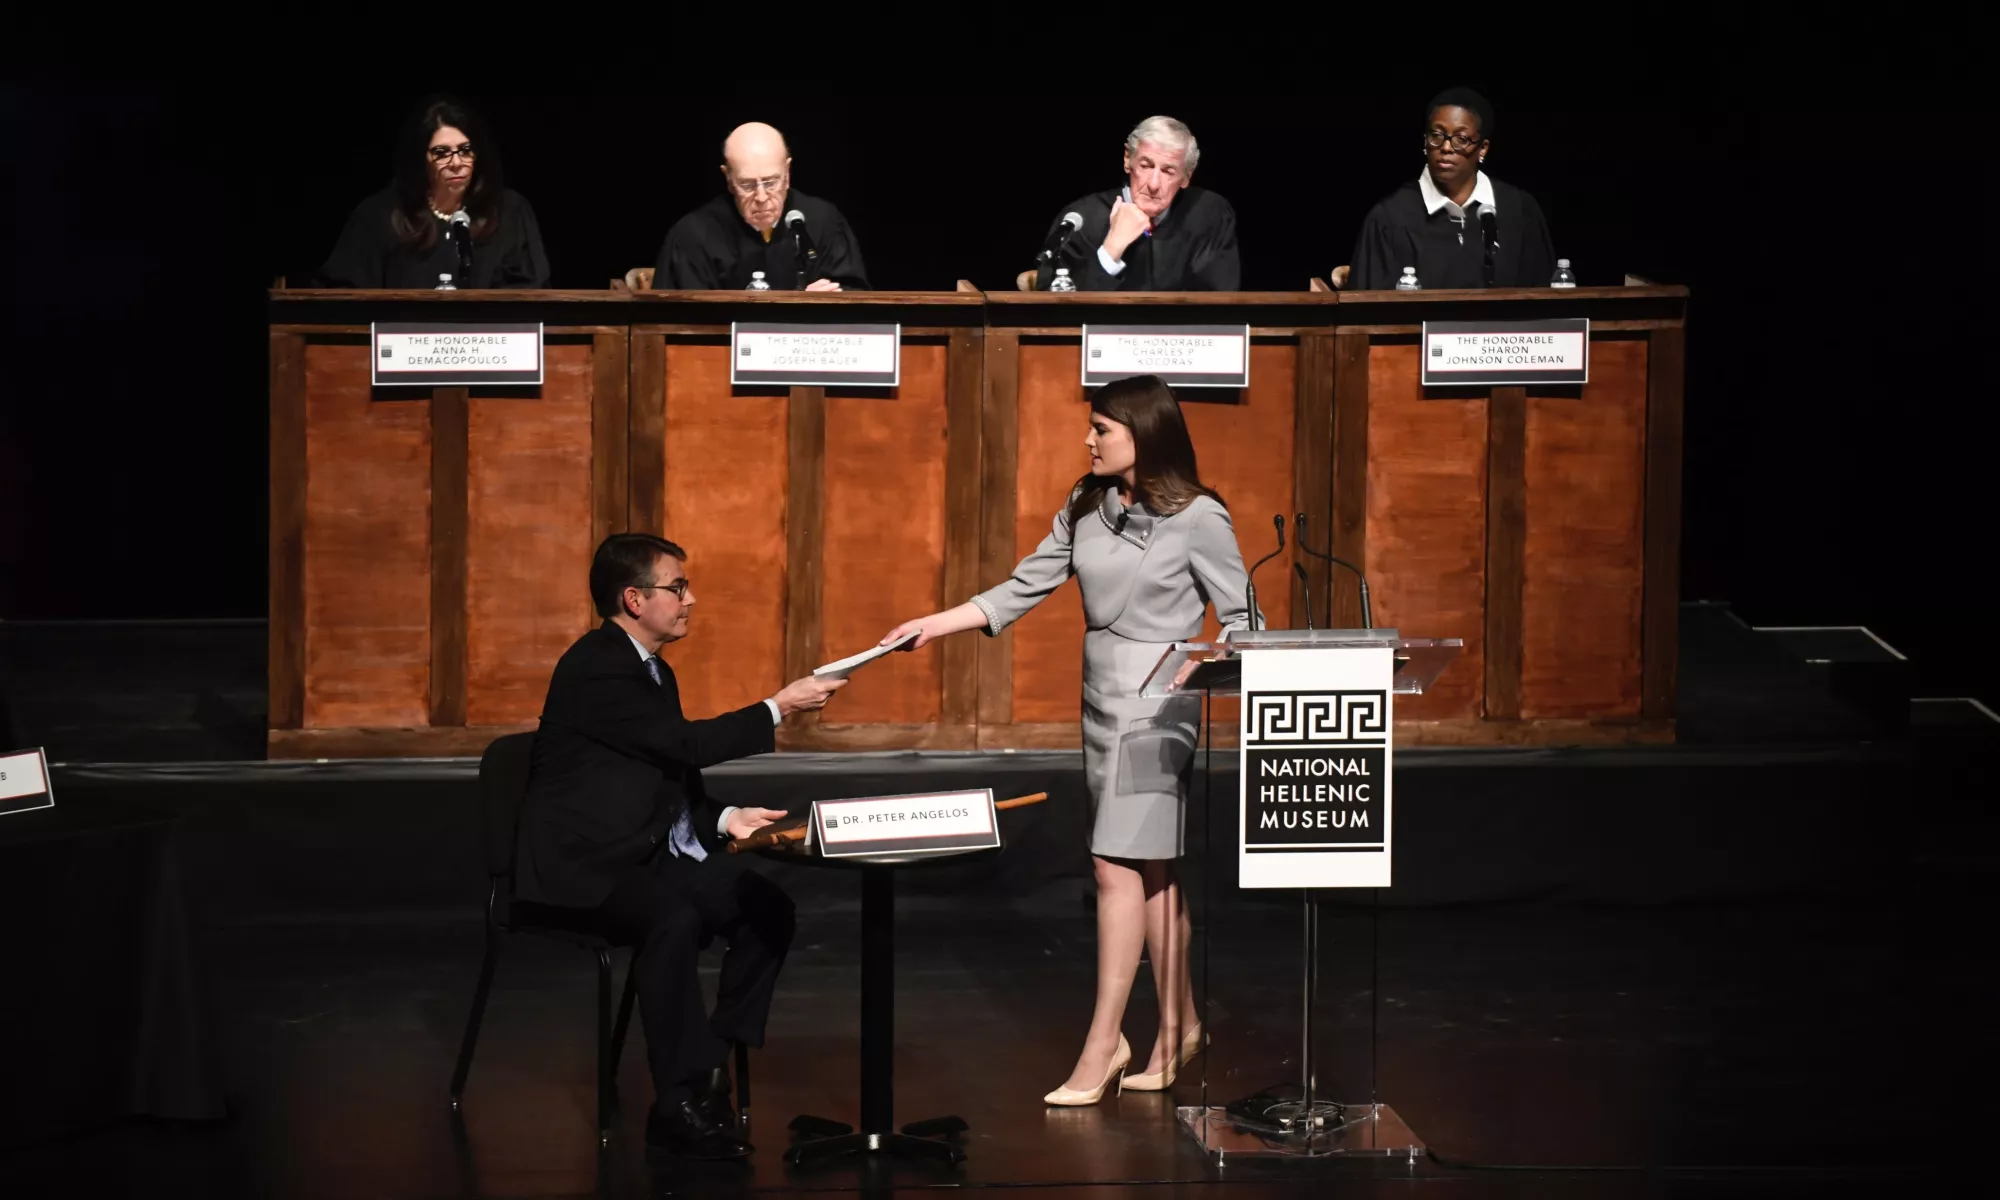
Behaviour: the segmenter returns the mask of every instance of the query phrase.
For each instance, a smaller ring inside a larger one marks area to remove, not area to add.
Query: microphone
[[[473,260],[473,253],[470,216],[461,208],[451,216],[447,229],[447,236],[456,244],[459,273],[458,278],[468,282]]]
[[[1083,220],[1079,213],[1072,211],[1064,214],[1056,229],[1050,233],[1036,260],[1038,264],[1050,261],[1056,256],[1069,238],[1082,228]]]
[[[1483,246],[1483,273],[1484,285],[1489,288],[1495,286],[1497,257],[1499,246],[1498,218],[1495,212],[1483,205],[1479,214]]]
[[[799,210],[791,209],[783,216],[784,223],[794,237],[799,259],[799,277],[798,284],[801,289],[817,275],[817,264],[818,252],[808,232],[805,215]]]
[[[1306,629],[1310,632],[1313,628],[1311,613],[1312,604],[1308,576],[1302,565],[1294,561],[1294,570],[1304,594],[1304,611],[1306,619]]]
[[[1246,580],[1246,597],[1249,613],[1249,631],[1256,632],[1259,626],[1259,616],[1254,579],[1255,571],[1284,550],[1284,518],[1281,513],[1273,517],[1277,538],[1277,549],[1266,555],[1250,568]]]
[[[1368,584],[1362,569],[1347,560],[1314,549],[1306,543],[1306,514],[1300,512],[1295,518],[1297,526],[1297,544],[1306,554],[1340,566],[1352,571],[1357,576],[1362,628],[1373,629],[1371,602]],[[1328,591],[1326,627],[1333,628],[1334,624],[1331,612],[1332,595]]]

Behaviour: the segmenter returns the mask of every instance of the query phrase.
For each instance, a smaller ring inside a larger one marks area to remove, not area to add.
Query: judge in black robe
[[[719,196],[678,220],[669,231],[657,257],[653,285],[655,289],[740,290],[748,287],[753,271],[762,271],[773,290],[798,290],[801,286],[797,236],[781,222],[770,230],[757,230],[743,220],[731,195]],[[842,214],[830,203],[790,188],[783,200],[783,211],[798,211],[804,216],[807,235],[819,255],[804,283],[823,278],[838,283],[842,290],[865,290],[870,287],[856,239]]]
[[[544,288],[551,275],[534,213],[525,198],[503,186],[498,148],[478,115],[460,101],[440,99],[425,103],[405,129],[399,145],[395,181],[357,206],[315,281],[325,287],[412,289],[436,288],[446,273],[456,288]]]
[[[1082,197],[1058,214],[1044,243],[1052,245],[1069,212],[1081,217],[1082,227],[1064,240],[1058,253],[1037,262],[1036,290],[1048,290],[1057,268],[1066,268],[1078,291],[1236,291],[1241,285],[1234,209],[1219,195],[1190,185],[1200,155],[1197,141],[1186,124],[1165,115],[1145,119],[1127,135],[1123,153],[1126,186]]]
[[[1425,139],[1425,172],[1374,206],[1365,219],[1354,251],[1347,287],[1356,290],[1393,289],[1406,266],[1415,268],[1420,286],[1426,290],[1547,286],[1554,270],[1555,258],[1546,219],[1531,195],[1486,173],[1480,168],[1490,148],[1491,110],[1484,99],[1468,89],[1452,89],[1433,99]]]

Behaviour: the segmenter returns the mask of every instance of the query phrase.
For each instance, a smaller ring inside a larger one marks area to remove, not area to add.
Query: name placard
[[[1242,888],[1387,887],[1391,881],[1393,647],[1244,650],[1241,707],[1239,866]]]
[[[1248,325],[1234,326],[1190,325],[1087,325],[1083,326],[1082,383],[1089,387],[1136,375],[1153,374],[1176,386],[1247,387],[1250,339]]]
[[[929,853],[998,847],[999,841],[992,789],[972,790],[813,802],[812,833],[824,857],[849,857],[888,853]]]
[[[0,755],[0,815],[53,807],[53,797],[45,754],[41,748]]]
[[[371,324],[373,383],[377,386],[459,386],[479,384],[537,385],[543,382],[543,326],[540,322],[512,323],[375,322]]]
[[[732,322],[731,384],[753,385],[824,386],[898,386],[900,366],[900,324],[833,324]]]
[[[1580,317],[1541,320],[1424,322],[1422,329],[1422,386],[1558,384],[1582,384],[1588,381],[1589,321]]]

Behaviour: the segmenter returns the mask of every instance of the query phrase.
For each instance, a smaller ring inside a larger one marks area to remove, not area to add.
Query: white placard
[[[1393,649],[1387,646],[1243,651],[1239,812],[1239,872],[1244,888],[1387,887],[1391,882]]]
[[[1249,326],[1138,326],[1085,324],[1082,333],[1082,382],[1088,387],[1135,375],[1155,374],[1174,386],[1248,386]]]
[[[828,386],[898,386],[900,360],[900,324],[872,325],[732,322],[732,384],[755,385]]]
[[[1424,322],[1422,337],[1423,385],[1434,386],[1461,384],[1580,384],[1588,382],[1588,321],[1584,319],[1557,319],[1549,320],[1504,322],[1496,321]]]
[[[814,802],[812,823],[824,857],[885,853],[927,853],[999,846],[992,789],[969,791],[930,793]]]
[[[434,323],[378,322],[371,325],[373,381],[376,386],[501,384],[534,385],[543,382],[543,326],[539,323]]]
[[[45,754],[38,749],[0,756],[0,814],[51,807],[53,803],[52,789],[49,785]]]

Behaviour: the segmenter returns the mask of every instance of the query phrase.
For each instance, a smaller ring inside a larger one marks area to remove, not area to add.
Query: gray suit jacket
[[[1247,627],[1246,572],[1227,509],[1212,498],[1200,496],[1178,513],[1160,517],[1139,504],[1121,506],[1115,490],[1107,490],[1100,508],[1071,531],[1066,510],[1057,514],[1050,534],[1017,566],[1010,579],[971,599],[988,617],[987,633],[994,636],[1033,608],[1074,574],[1080,583],[1087,628],[1111,631],[1129,640],[1158,643],[1190,639],[1200,635],[1204,608],[1212,604],[1223,630]]]

